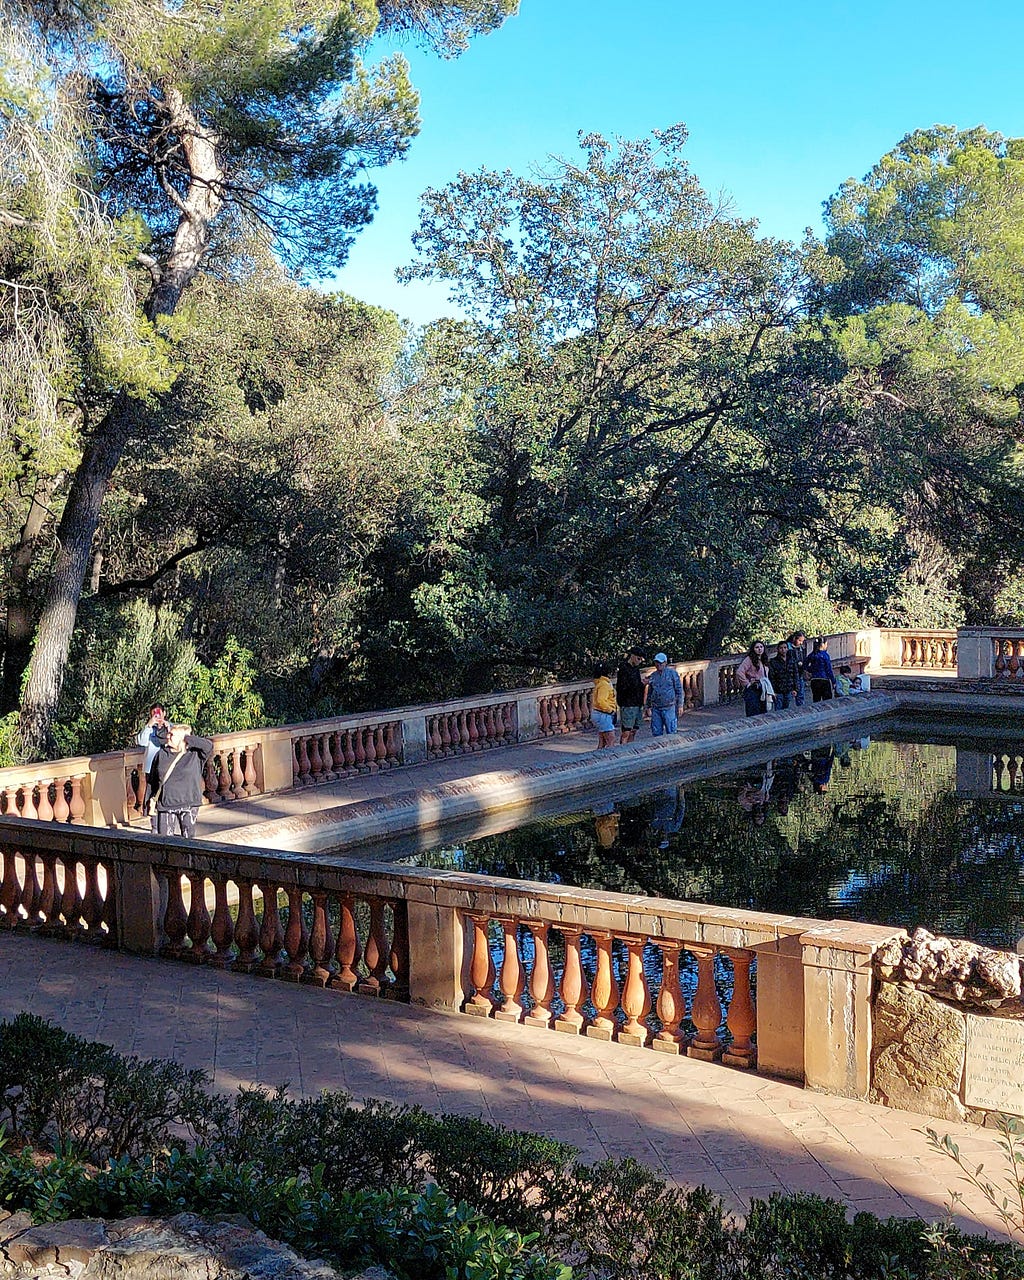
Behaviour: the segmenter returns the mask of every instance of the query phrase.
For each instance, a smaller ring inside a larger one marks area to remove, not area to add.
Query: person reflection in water
[[[685,817],[686,807],[685,790],[681,787],[664,789],[655,795],[650,822],[651,828],[658,838],[660,849],[668,848],[670,842],[669,838],[680,830]]]
[[[619,830],[619,814],[612,803],[596,807],[592,810],[595,830],[599,846],[603,848],[612,848],[617,838]]]
[[[741,786],[738,797],[738,804],[749,816],[753,825],[762,826],[766,819],[769,801],[775,780],[774,761],[768,761],[758,783],[749,782]]]
[[[811,753],[811,778],[814,790],[818,795],[827,792],[830,783],[835,756],[835,749],[831,744],[826,747],[814,749]]]

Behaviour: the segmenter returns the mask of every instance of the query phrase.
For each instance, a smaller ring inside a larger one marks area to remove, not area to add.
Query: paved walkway
[[[288,1083],[299,1094],[342,1088],[358,1099],[376,1098],[465,1114],[562,1139],[579,1147],[585,1159],[633,1156],[683,1185],[706,1184],[736,1212],[773,1191],[812,1191],[879,1214],[939,1218],[959,1175],[950,1159],[930,1152],[922,1130],[927,1123],[955,1136],[968,1158],[996,1173],[1001,1167],[991,1132],[807,1092],[798,1086],[721,1066],[488,1021],[167,962],[131,957],[24,935],[0,933],[0,1017],[26,1010],[54,1020],[68,1030],[147,1057],[169,1057],[210,1072],[218,1086]],[[999,1232],[993,1213],[969,1194],[960,1225]]]

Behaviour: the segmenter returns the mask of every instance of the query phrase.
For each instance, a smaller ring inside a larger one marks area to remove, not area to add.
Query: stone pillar
[[[902,666],[902,634],[899,630],[887,629],[880,629],[879,634],[878,665],[882,668],[897,669]]]
[[[401,724],[402,746],[402,760],[404,764],[415,764],[425,761],[428,757],[426,722],[426,715],[403,717]]]
[[[956,746],[956,794],[974,798],[989,798],[994,794],[993,781],[993,758],[991,753],[967,749]]]
[[[127,951],[152,955],[157,953],[160,945],[160,885],[148,863],[119,863],[116,869],[116,914],[118,947]]]
[[[982,679],[991,678],[993,674],[993,644],[991,632],[983,628],[960,628],[957,632],[957,676],[962,679]]]
[[[431,1007],[458,1011],[466,998],[463,979],[464,947],[464,926],[455,908],[438,905],[434,900],[434,886],[409,884],[407,889],[410,1003]]]
[[[537,690],[526,690],[516,694],[517,738],[518,743],[537,740],[540,736],[540,728],[538,706],[538,700],[539,694]]]
[[[129,820],[126,771],[128,764],[125,752],[115,752],[92,758],[86,802],[85,822],[92,826],[111,827],[128,825]],[[144,755],[140,752],[138,756],[140,771]]]
[[[870,1087],[872,958],[876,948],[903,931],[877,926],[837,921],[817,927],[801,935],[804,985],[804,1075],[807,1088],[834,1095],[867,1100]]]
[[[751,947],[757,958],[757,1067],[760,1072],[802,1081],[804,1076],[804,978],[802,958],[803,952],[799,936],[795,935],[779,940],[758,944]]]
[[[263,733],[258,739],[262,757],[263,791],[269,793],[291,790],[293,786],[293,764],[291,738],[289,731]]]
[[[713,705],[719,703],[719,662],[711,661],[706,665],[702,675],[701,685],[702,689],[702,705]]]
[[[881,631],[879,627],[864,629],[857,633],[857,646],[863,640],[867,639],[868,659],[866,669],[869,674],[877,669],[882,665],[881,654]]]

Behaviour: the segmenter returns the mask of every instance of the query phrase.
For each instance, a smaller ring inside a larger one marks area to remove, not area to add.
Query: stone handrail
[[[204,803],[229,803],[254,796],[338,781],[348,777],[531,741],[584,728],[589,724],[591,683],[590,679],[347,715],[323,720],[213,735],[214,751],[204,778]],[[0,769],[0,813],[54,822],[113,827],[127,825],[142,817],[146,790],[143,749],[132,749],[30,766]],[[738,695],[734,672],[744,655],[676,663],[687,708],[734,700]],[[870,666],[877,661],[880,632],[870,629],[829,636],[832,658]]]
[[[1024,680],[1024,628],[969,627],[958,630],[958,675],[968,679],[995,679],[1001,681],[1013,681]]]
[[[869,1082],[867,1022],[872,956],[897,930],[459,873],[271,851],[231,850],[211,842],[171,840],[132,832],[101,832],[3,818],[0,822],[0,926],[269,977],[392,998],[531,1026],[712,1059],[797,1078],[828,1092],[865,1097]],[[757,1004],[749,978],[757,967]]]
[[[932,671],[955,671],[957,667],[957,631],[948,629],[889,629],[880,631],[880,667]]]

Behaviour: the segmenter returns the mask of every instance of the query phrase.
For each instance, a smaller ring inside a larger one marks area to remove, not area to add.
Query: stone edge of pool
[[[924,692],[901,696],[888,692],[871,692],[850,698],[697,729],[587,755],[551,765],[508,770],[495,770],[429,788],[404,790],[384,799],[358,801],[308,813],[279,818],[219,833],[216,842],[304,853],[332,852],[425,830],[437,830],[449,823],[507,809],[520,808],[551,797],[649,775],[690,763],[719,760],[742,751],[824,733],[886,717],[904,708],[917,709],[919,705],[941,711],[964,710],[963,696],[947,707],[947,698]],[[1005,699],[991,699],[999,705],[985,710],[1006,711]],[[982,700],[971,698],[971,710]]]

